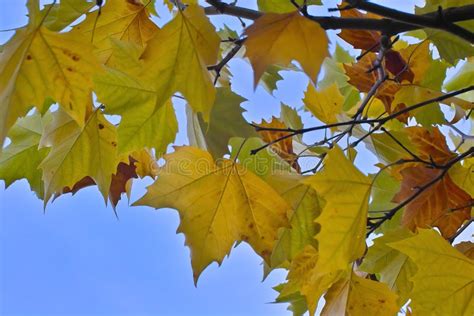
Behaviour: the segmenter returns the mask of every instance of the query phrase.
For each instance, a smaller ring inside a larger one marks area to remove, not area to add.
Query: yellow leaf
[[[36,11],[38,7],[37,1],[29,1],[30,15],[30,23],[24,28],[17,30],[14,36],[4,47],[0,55],[0,148],[2,147],[5,136],[18,117],[25,116],[30,108],[35,105],[40,112],[46,97],[52,97],[79,125],[83,126],[92,88],[92,76],[101,69],[92,51],[92,47],[89,41],[83,37],[66,33],[56,33],[39,24]]]
[[[178,231],[184,233],[186,237],[186,244],[191,248],[191,257],[195,283],[201,272],[213,261],[221,263],[225,255],[229,254],[234,243],[238,241],[247,241],[268,263],[277,235],[277,231],[280,227],[287,226],[288,222],[286,214],[291,207],[265,182],[242,166],[230,160],[223,159],[215,162],[209,153],[194,147],[177,147],[174,153],[165,155],[166,164],[159,170],[158,179],[155,183],[148,187],[147,192],[135,205],[147,205],[157,208],[171,207],[177,209],[180,214],[181,221]]]
[[[105,5],[101,10],[100,16],[98,16],[98,10],[88,13],[85,20],[73,28],[72,33],[81,34],[87,37],[89,41],[93,38],[93,43],[97,50],[97,54],[101,62],[106,63],[111,55],[113,47],[110,39],[117,39],[138,44],[142,48],[148,42],[159,28],[150,19],[150,15],[146,7],[140,1],[132,0],[108,0]]]
[[[434,230],[420,229],[418,235],[397,242],[389,243],[389,246],[407,255],[417,265],[417,271],[413,278],[413,290],[411,296],[411,305],[415,315],[474,315],[474,261],[465,256],[446,241]]]
[[[303,101],[307,109],[317,118],[322,122],[326,124],[336,123],[338,114],[342,113],[342,107],[344,103],[344,98],[341,94],[336,84],[333,84],[325,88],[318,92],[310,82],[307,88]]]
[[[181,92],[195,112],[202,112],[205,120],[208,121],[211,109],[214,102],[216,91],[206,66],[216,64],[220,40],[213,26],[205,15],[203,9],[194,5],[190,5],[183,11],[179,11],[175,18],[158,31],[150,41],[141,57],[144,62],[143,80],[153,83],[158,96],[156,104],[163,104],[176,92]]]
[[[321,227],[321,231],[315,236],[318,241],[319,261],[318,265],[320,270],[327,272],[346,268],[349,263],[361,257],[365,250],[365,239],[368,205],[371,188],[371,182],[369,178],[361,173],[344,155],[340,148],[336,147],[329,151],[324,161],[324,169],[303,181],[313,187],[326,202],[320,215],[316,221]]]
[[[49,154],[41,163],[39,167],[43,170],[44,192],[45,205],[53,194],[60,194],[65,187],[72,188],[75,183],[88,176],[94,180],[103,196],[107,201],[112,176],[116,171],[118,160],[116,152],[116,128],[106,120],[98,108],[90,116],[82,129],[62,111],[56,112],[50,126],[46,126],[41,142],[42,146],[52,146]]]
[[[397,295],[390,291],[386,284],[363,278],[352,272],[349,278],[340,280],[332,286],[325,296],[326,304],[323,309],[321,315],[324,316],[353,316],[366,315],[375,316],[379,315],[382,316],[397,315],[399,308],[397,304]]]
[[[298,61],[307,75],[315,83],[324,58],[329,56],[328,49],[328,40],[325,31],[321,28],[319,24],[302,16],[297,12],[292,12],[283,14],[267,13],[255,21],[252,25],[247,28],[245,32],[248,37],[245,42],[246,50],[246,56],[249,58],[254,70],[254,84],[255,86],[269,65],[276,64],[280,64],[286,66],[293,60]]]
[[[320,258],[317,251],[313,246],[307,245],[293,260],[287,277],[288,281],[283,288],[278,299],[284,298],[286,296],[293,295],[298,292],[305,296],[310,315],[314,315],[316,309],[320,298],[329,287],[343,276],[345,272],[342,270],[337,270],[327,273],[323,273],[319,268],[318,260]]]

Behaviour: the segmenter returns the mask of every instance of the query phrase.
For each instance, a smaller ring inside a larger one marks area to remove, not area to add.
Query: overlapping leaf
[[[215,162],[209,153],[193,147],[177,147],[176,152],[165,156],[166,163],[163,168],[159,170],[158,180],[148,188],[147,193],[134,205],[147,205],[157,208],[171,207],[179,210],[181,221],[179,231],[184,233],[186,237],[186,244],[191,248],[191,257],[195,282],[203,270],[213,261],[221,263],[225,255],[229,254],[233,244],[238,241],[247,241],[268,263],[277,235],[277,230],[281,227],[288,226],[287,213],[290,209],[289,205],[267,184],[257,176],[231,160],[222,160]]]

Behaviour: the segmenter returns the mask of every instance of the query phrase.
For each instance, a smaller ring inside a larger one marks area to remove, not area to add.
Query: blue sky
[[[215,263],[204,271],[196,288],[194,287],[188,249],[184,245],[184,236],[175,234],[178,223],[177,212],[169,209],[156,211],[145,207],[128,207],[126,200],[120,202],[117,209],[120,219],[116,219],[111,208],[104,206],[103,200],[96,188],[84,189],[74,196],[63,196],[48,206],[44,215],[42,204],[29,189],[26,181],[19,181],[6,190],[0,181],[0,315],[216,315],[288,315],[285,304],[269,304],[277,296],[272,287],[283,281],[285,274],[275,270],[263,284],[261,260],[246,244],[238,245],[219,269]],[[299,108],[308,79],[302,74],[287,73],[274,98],[261,88],[253,91],[252,70],[246,61],[236,60],[231,62],[234,90],[249,100],[242,105],[249,111],[245,115],[248,120],[258,120],[279,114],[280,102]],[[27,23],[25,1],[1,0],[0,30],[18,27]],[[183,102],[178,100],[175,105],[180,124],[180,131],[177,140],[178,144],[187,144]],[[152,181],[134,182],[131,202],[143,195],[145,186]],[[235,26],[241,25],[238,19],[217,17],[212,20],[221,26],[223,22]],[[359,166],[368,167],[374,163],[368,156],[360,156]],[[0,43],[5,42],[13,32],[0,32]],[[171,17],[163,10],[159,10],[162,24]],[[305,114],[304,119],[308,125],[316,123]],[[241,5],[252,4],[256,1],[241,1]],[[399,1],[384,1],[389,4]],[[333,4],[337,1],[324,1]]]

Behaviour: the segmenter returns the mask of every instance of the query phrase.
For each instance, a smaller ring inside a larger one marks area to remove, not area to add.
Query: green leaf
[[[246,100],[246,99],[226,88],[217,88],[216,98],[210,114],[209,123],[205,122],[201,114],[197,113],[193,113],[189,107],[187,111],[188,123],[188,137],[192,146],[196,146],[207,150],[212,154],[214,158],[219,158],[228,153],[228,143],[231,137],[256,137],[257,133],[255,131],[243,117],[244,109],[239,105]]]
[[[27,180],[31,188],[38,197],[42,198],[44,190],[42,179],[42,172],[38,167],[41,162],[46,156],[49,150],[48,148],[44,148],[38,149],[43,127],[42,126],[42,119],[40,115],[36,113],[35,114],[19,119],[11,129],[8,136],[12,142],[0,153],[0,179],[4,179],[6,188],[14,182],[23,178]]]

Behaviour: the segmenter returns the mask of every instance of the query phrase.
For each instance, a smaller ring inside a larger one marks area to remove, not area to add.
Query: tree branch
[[[417,15],[390,8],[371,2],[364,0],[348,0],[352,8],[353,7],[377,14],[390,19],[420,28],[429,28],[440,29],[462,38],[467,41],[474,43],[474,33],[471,32],[457,25],[446,19],[446,16],[443,10],[438,10],[436,15],[434,12],[426,15]]]
[[[440,14],[443,18],[444,23],[453,23],[473,19],[474,15],[474,5],[465,5],[467,6],[454,7],[421,15],[414,15],[410,14],[410,23],[399,21],[393,18],[372,19],[360,18],[344,18],[328,16],[315,16],[307,15],[308,18],[320,24],[323,29],[350,29],[379,31],[386,34],[391,35],[427,27],[424,22],[429,21],[429,27],[440,29],[439,20],[436,25],[433,20],[439,18]],[[252,20],[259,18],[263,13],[258,11],[225,3],[219,0],[205,0],[212,6],[205,8],[206,15],[215,15],[224,14]],[[470,42],[474,43],[471,33],[468,37]],[[414,18],[420,18],[420,20],[414,20]]]
[[[469,150],[459,155],[448,162],[444,165],[438,168],[442,170],[439,175],[434,178],[417,189],[415,193],[400,203],[395,207],[387,211],[383,217],[378,222],[371,224],[371,226],[367,233],[367,237],[372,233],[386,221],[391,219],[397,212],[414,200],[423,192],[442,179],[455,164],[470,156],[474,155],[474,147],[471,147]]]

